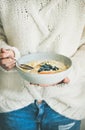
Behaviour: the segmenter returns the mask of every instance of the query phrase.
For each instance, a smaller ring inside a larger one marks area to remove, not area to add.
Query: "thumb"
[[[67,77],[62,81],[65,83],[69,83],[70,81],[71,80]]]

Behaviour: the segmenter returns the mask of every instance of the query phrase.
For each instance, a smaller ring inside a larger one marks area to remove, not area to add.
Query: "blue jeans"
[[[44,102],[43,100],[41,104],[37,104],[37,101],[35,101],[35,102],[29,105],[28,106],[21,109],[16,110],[11,112],[1,113],[0,114],[0,130],[80,130],[80,121],[67,118],[64,116],[63,116],[51,109],[45,101]]]

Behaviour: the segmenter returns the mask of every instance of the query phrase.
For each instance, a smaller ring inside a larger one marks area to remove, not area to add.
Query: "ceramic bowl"
[[[42,74],[36,73],[38,74],[32,73],[29,72],[31,71],[24,71],[21,69],[20,68],[16,62],[16,65],[18,73],[22,76],[21,77],[29,82],[36,84],[53,84],[57,83],[61,81],[66,77],[67,77],[71,70],[72,63],[71,59],[63,55],[52,53],[30,53],[32,54],[28,54],[23,56],[18,60],[19,64],[23,63],[27,64],[26,63],[33,61],[46,60],[54,60],[59,61],[63,63],[65,63],[63,64],[69,67],[64,71],[52,74]]]

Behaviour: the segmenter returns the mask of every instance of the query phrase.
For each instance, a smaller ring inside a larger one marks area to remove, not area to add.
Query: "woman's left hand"
[[[59,84],[66,83],[66,84],[70,82],[70,79],[67,77],[65,78],[60,82],[53,84],[35,84],[29,83],[33,85],[38,85],[42,87],[44,87],[55,86]]]

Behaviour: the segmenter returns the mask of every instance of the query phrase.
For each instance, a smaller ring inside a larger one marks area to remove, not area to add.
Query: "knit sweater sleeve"
[[[73,82],[79,82],[80,80],[83,81],[84,80],[85,81],[84,79],[85,75],[85,60],[84,62],[85,56],[85,44],[84,44],[81,46],[80,47],[75,54],[71,59],[72,59],[73,66],[71,67],[73,67],[72,70],[73,72],[72,77],[70,74],[69,77],[72,83]]]
[[[73,80],[71,81],[76,81],[77,80],[78,81],[81,77],[81,81],[83,81],[85,76],[85,59],[84,61],[85,57],[85,24],[84,27],[80,42],[80,45],[75,53],[71,58],[73,65],[74,76],[69,77]]]
[[[18,59],[20,57],[20,53],[16,47],[11,46],[8,44],[6,36],[4,30],[1,20],[0,18],[0,48],[11,49],[13,50],[15,54],[15,58]]]

